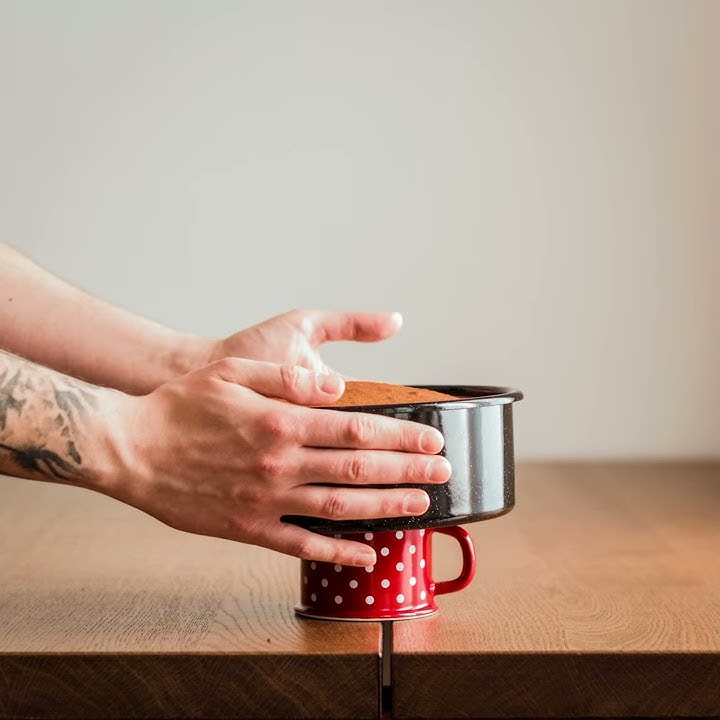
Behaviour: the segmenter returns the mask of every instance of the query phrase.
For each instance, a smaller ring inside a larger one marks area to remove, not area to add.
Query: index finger
[[[330,341],[351,340],[361,342],[374,342],[386,339],[397,333],[402,324],[402,316],[396,312],[347,312],[313,311],[309,315],[313,327],[311,341],[320,344]]]
[[[367,413],[341,411],[317,408],[303,410],[303,420],[298,439],[301,444],[308,447],[389,450],[418,453],[438,454],[444,446],[444,438],[438,430],[430,426],[416,422]]]

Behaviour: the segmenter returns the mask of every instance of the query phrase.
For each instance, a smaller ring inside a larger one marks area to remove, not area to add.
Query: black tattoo
[[[6,381],[6,379],[10,373],[10,368],[5,367],[0,373],[0,430],[4,430],[6,426],[8,411],[13,410],[21,413],[26,401],[17,399],[14,394],[20,379],[20,370],[18,369],[14,375]]]
[[[42,447],[13,448],[0,442],[0,449],[8,451],[12,460],[19,466],[26,470],[42,475],[47,475],[59,480],[68,480],[77,474],[77,469],[67,462],[57,453]]]
[[[89,410],[96,408],[96,398],[90,386],[80,381],[34,364],[0,350],[0,471],[12,472],[14,466],[35,476],[56,481],[72,482],[83,475],[83,458],[79,449],[82,445],[83,428]]]
[[[90,394],[77,387],[67,390],[59,390],[57,387],[53,388],[56,405],[61,411],[60,418],[66,418],[69,425],[72,430],[77,430],[76,422],[77,418],[85,413],[87,404],[94,406],[95,400]]]
[[[82,465],[82,459],[79,453],[76,448],[74,441],[68,441],[67,446],[67,451],[70,456],[78,465]]]

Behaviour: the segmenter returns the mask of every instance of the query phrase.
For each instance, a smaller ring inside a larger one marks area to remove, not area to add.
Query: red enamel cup
[[[475,573],[475,554],[471,537],[462,527],[454,526],[437,528],[360,533],[342,533],[333,536],[365,543],[373,547],[377,556],[376,565],[366,568],[303,560],[301,564],[301,602],[294,608],[299,615],[330,620],[397,620],[424,617],[438,612],[435,596],[461,590],[471,582]],[[448,535],[457,540],[462,552],[463,565],[459,577],[448,581],[435,582],[432,576],[432,536],[435,532]]]

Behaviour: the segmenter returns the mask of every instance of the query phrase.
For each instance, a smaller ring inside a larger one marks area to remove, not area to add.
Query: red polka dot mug
[[[342,533],[334,536],[362,542],[373,547],[377,556],[376,565],[367,568],[342,566],[324,562],[301,561],[301,601],[294,609],[301,616],[333,620],[397,620],[424,617],[438,612],[435,596],[461,590],[471,582],[475,573],[475,554],[471,537],[463,528],[456,526],[435,528],[361,533]],[[460,575],[453,580],[437,582],[432,578],[432,533],[449,535],[458,541],[462,552],[463,564]]]

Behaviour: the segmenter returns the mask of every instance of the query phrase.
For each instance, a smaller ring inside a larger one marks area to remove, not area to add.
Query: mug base
[[[396,621],[416,619],[428,617],[437,614],[439,608],[430,606],[429,607],[402,613],[388,613],[371,616],[367,615],[345,616],[329,616],[323,615],[301,605],[296,605],[294,608],[296,614],[304,618],[320,620],[347,622],[374,622],[391,620]]]

